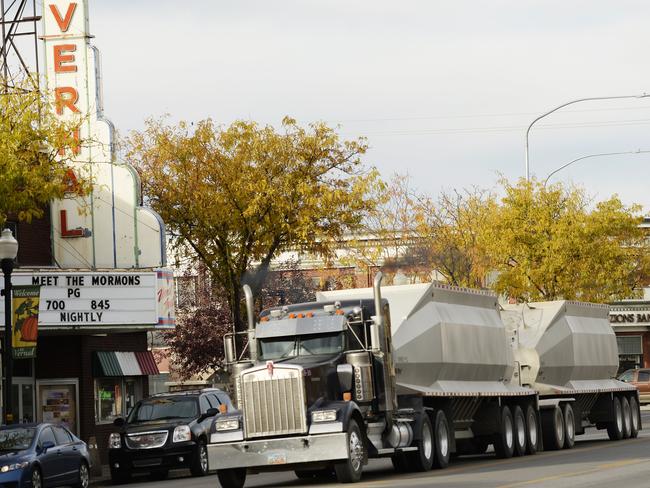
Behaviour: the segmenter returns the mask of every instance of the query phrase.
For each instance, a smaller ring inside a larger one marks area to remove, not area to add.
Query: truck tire
[[[639,406],[637,400],[635,396],[631,396],[629,400],[631,415],[631,427],[630,438],[637,438],[639,432],[640,420],[640,413]]]
[[[513,415],[514,437],[514,456],[525,456],[527,449],[527,434],[526,423],[523,411],[520,406],[514,406]]]
[[[495,452],[498,458],[509,458],[513,457],[515,440],[513,416],[509,407],[504,405],[501,410],[501,413],[499,425],[499,431],[496,435],[494,445]]]
[[[525,419],[526,417],[526,434],[527,438],[526,451],[527,454],[532,455],[537,452],[538,443],[539,439],[538,424],[538,415],[536,410],[530,403],[526,408]]]
[[[630,405],[627,397],[623,396],[621,399],[621,403],[623,418],[623,438],[625,439],[630,438],[631,434],[631,426],[632,418]]]
[[[610,440],[618,440],[622,439],[623,435],[623,416],[622,407],[619,398],[614,397],[612,404],[612,410],[613,416],[612,420],[607,422],[607,430]]]
[[[552,407],[554,408],[542,410],[542,427],[544,446],[545,450],[558,450],[564,448],[565,438],[564,418],[563,413],[559,406]]]
[[[356,420],[352,419],[349,422],[347,434],[347,459],[335,463],[334,466],[337,478],[340,483],[347,483],[358,482],[361,478],[363,468],[363,464],[366,457],[364,439]]]
[[[565,430],[565,434],[564,449],[572,449],[575,444],[575,417],[573,409],[570,403],[566,403],[562,406],[564,425]]]
[[[418,448],[418,451],[412,452],[407,452],[407,457],[411,470],[417,472],[425,472],[431,470],[433,465],[435,452],[434,441],[434,434],[432,424],[428,414],[425,412],[420,426],[419,439],[415,444]]]
[[[217,470],[217,476],[222,488],[243,488],[246,480],[246,468],[233,468],[229,469]]]
[[[434,424],[434,434],[435,446],[433,464],[437,469],[445,469],[449,464],[450,457],[451,435],[452,435],[447,418],[443,410],[438,410],[435,415]]]

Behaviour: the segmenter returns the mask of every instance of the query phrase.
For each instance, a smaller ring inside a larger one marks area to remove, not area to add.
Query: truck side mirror
[[[354,367],[350,364],[338,364],[337,367],[337,374],[342,394],[343,393],[352,391],[353,387],[354,373]]]

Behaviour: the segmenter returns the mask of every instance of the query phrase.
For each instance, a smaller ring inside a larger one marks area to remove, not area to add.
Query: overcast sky
[[[524,176],[524,128],[538,115],[575,98],[650,94],[650,1],[534,1],[520,0],[464,1],[300,0],[174,1],[90,0],[90,26],[102,55],[106,114],[123,134],[142,127],[145,118],[169,113],[174,119],[197,120],[209,117],[223,124],[242,118],[277,125],[285,114],[304,122],[323,120],[338,125],[344,137],[367,136],[370,148],[365,161],[377,167],[386,178],[395,172],[408,172],[419,189],[434,195],[442,189],[495,185],[499,172],[511,180]],[[646,99],[582,102],[541,120],[530,133],[531,172],[541,178],[573,159],[592,154],[650,150],[650,100]],[[638,202],[650,213],[650,153],[585,159],[558,173],[557,178],[579,184],[601,200],[617,192],[626,203]]]

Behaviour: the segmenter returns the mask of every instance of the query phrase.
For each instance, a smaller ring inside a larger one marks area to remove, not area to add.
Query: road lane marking
[[[648,459],[634,459],[630,460],[624,460],[612,463],[602,464],[590,469],[570,472],[554,475],[544,477],[526,481],[513,483],[505,485],[500,485],[496,488],[513,488],[566,478],[591,474],[610,469],[614,469],[630,465],[637,464],[648,461]]]

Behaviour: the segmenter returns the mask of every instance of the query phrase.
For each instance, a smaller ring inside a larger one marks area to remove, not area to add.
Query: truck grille
[[[266,368],[248,373],[242,374],[242,387],[244,410],[244,425],[246,438],[305,433],[307,429],[306,422],[305,391],[303,381],[302,368],[291,368],[278,366],[272,369],[274,373],[270,374]]]
[[[168,431],[156,431],[152,432],[147,432],[128,434],[125,437],[127,447],[131,449],[149,449],[158,448],[164,446],[167,440],[168,435]]]

